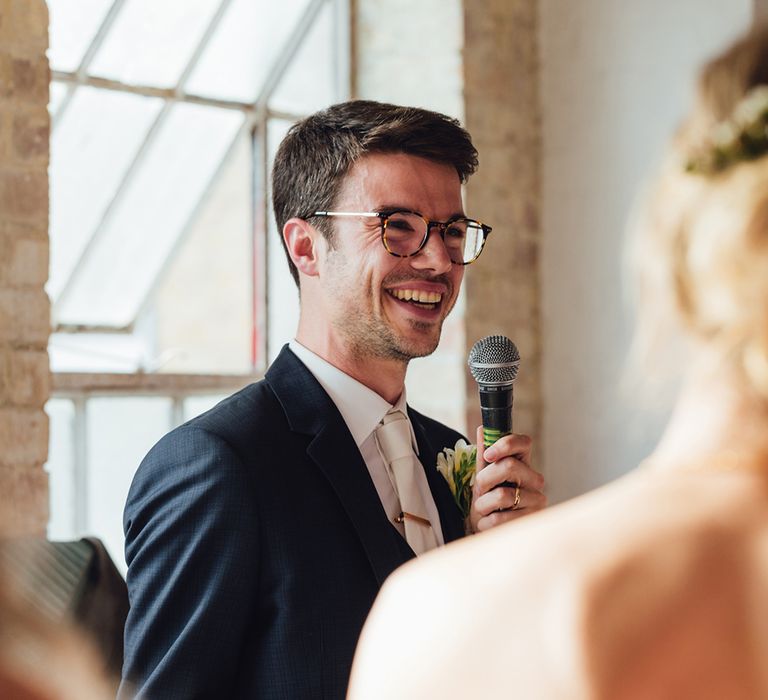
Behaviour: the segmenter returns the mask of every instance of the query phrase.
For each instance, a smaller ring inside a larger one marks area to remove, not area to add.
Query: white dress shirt
[[[309,370],[328,394],[340,412],[364,460],[385,512],[393,526],[404,536],[404,525],[395,521],[401,510],[393,479],[375,441],[374,431],[385,415],[393,406],[375,392],[345,373],[302,345],[294,339],[289,344],[289,348]],[[427,514],[431,523],[439,545],[445,544],[438,512],[424,472],[418,469],[416,476],[417,483],[427,510]],[[405,387],[394,407],[407,415]],[[418,447],[411,425],[411,436],[414,452],[418,457]],[[436,455],[426,455],[426,460],[436,460]]]

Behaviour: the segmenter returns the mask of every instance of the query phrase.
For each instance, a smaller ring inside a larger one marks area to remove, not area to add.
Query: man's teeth
[[[398,299],[406,301],[414,301],[427,304],[435,304],[441,302],[442,294],[435,292],[429,292],[421,290],[399,289],[394,290],[390,290],[390,293]]]

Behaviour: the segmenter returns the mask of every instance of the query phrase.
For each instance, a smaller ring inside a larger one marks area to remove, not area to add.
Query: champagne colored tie
[[[406,540],[417,555],[436,547],[438,542],[427,515],[426,508],[416,478],[416,469],[421,469],[412,446],[410,424],[406,415],[400,410],[390,410],[375,431],[376,441],[393,477],[402,512],[397,522],[403,522]]]

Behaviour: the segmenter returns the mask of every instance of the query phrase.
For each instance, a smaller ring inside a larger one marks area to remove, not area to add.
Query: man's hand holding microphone
[[[494,335],[482,339],[473,346],[469,356],[470,370],[479,387],[482,417],[482,425],[477,430],[477,468],[469,520],[472,532],[481,532],[519,517],[544,508],[548,500],[543,492],[545,484],[543,476],[530,467],[532,442],[530,437],[512,433],[513,384],[517,374],[520,358],[514,343],[504,336]]]

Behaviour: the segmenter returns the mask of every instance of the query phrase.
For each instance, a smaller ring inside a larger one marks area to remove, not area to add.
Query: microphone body
[[[504,436],[512,433],[513,386],[511,384],[507,387],[487,387],[479,384],[479,393],[483,431],[484,446],[488,447]]]

